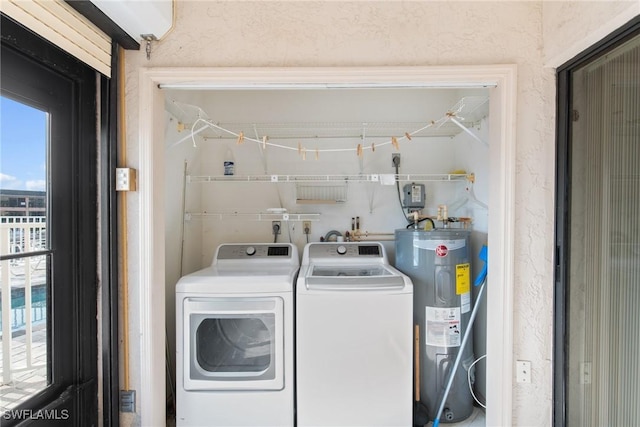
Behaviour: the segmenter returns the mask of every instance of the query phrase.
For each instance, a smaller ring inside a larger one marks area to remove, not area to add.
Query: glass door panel
[[[49,425],[51,419],[66,421],[65,425],[98,425],[97,281],[97,224],[97,129],[101,122],[96,102],[99,81],[95,71],[35,35],[3,15],[1,19],[0,116],[0,276],[2,319],[1,405],[12,408],[2,413],[2,425]],[[46,410],[48,423],[37,419]]]
[[[570,151],[569,274],[567,287],[566,366],[566,419],[569,426],[637,425],[640,415],[640,366],[637,361],[640,350],[640,192],[640,37],[636,37],[572,73],[572,102],[574,117],[571,129]]]
[[[47,150],[49,138],[48,114],[38,109],[3,96],[0,100],[0,295],[1,302],[0,337],[2,348],[0,358],[0,411],[4,412],[18,406],[50,385],[49,318],[49,287],[50,253],[47,224],[47,177],[48,161]]]

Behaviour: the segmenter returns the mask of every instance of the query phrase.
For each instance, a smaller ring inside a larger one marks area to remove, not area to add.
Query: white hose
[[[486,409],[486,405],[480,402],[476,396],[473,390],[471,382],[471,375],[470,377],[471,370],[476,363],[485,358],[486,358],[486,354],[485,354],[474,361],[469,367],[467,371],[468,383],[471,394],[474,399],[482,408]]]

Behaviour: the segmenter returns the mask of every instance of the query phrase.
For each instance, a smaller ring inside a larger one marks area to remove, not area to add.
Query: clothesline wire
[[[459,122],[455,118],[464,119],[456,115],[463,109],[464,104],[460,103],[455,110],[447,111],[443,117],[436,121],[431,121],[424,126],[412,132],[408,132],[403,135],[385,142],[364,146],[359,143],[357,148],[343,148],[321,149],[316,148],[308,149],[299,144],[298,147],[294,147],[275,143],[267,140],[268,136],[263,137],[263,140],[246,136],[242,131],[238,133],[225,128],[209,120],[200,117],[191,125],[191,134],[171,145],[170,148],[174,147],[190,137],[194,147],[198,147],[194,137],[208,127],[216,129],[238,138],[238,143],[242,143],[248,141],[266,146],[295,151],[308,151],[317,153],[324,152],[342,152],[355,151],[360,154],[363,150],[370,150],[374,151],[377,148],[392,144],[396,145],[399,141],[406,140],[411,140],[412,136],[437,124],[440,126],[450,120],[459,126]],[[197,130],[194,129],[200,122],[205,124]],[[364,133],[362,137],[364,142]]]

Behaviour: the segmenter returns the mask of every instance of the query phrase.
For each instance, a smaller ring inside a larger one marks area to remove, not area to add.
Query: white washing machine
[[[177,383],[176,426],[293,426],[294,419],[294,286],[299,268],[298,248],[290,244],[224,244],[217,247],[212,266],[180,278],[176,288],[176,348]]]
[[[388,264],[384,247],[378,242],[344,243],[311,243],[306,245],[296,287],[296,362],[297,426],[412,426],[413,349],[413,285],[408,277]]]

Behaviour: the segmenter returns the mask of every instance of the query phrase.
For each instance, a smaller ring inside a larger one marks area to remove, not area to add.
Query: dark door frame
[[[557,69],[556,143],[556,229],[555,236],[554,309],[553,422],[554,426],[559,427],[567,425],[566,412],[567,344],[568,321],[568,276],[570,260],[569,253],[571,177],[571,126],[573,114],[572,94],[573,72],[600,57],[626,41],[640,34],[640,15],[596,44],[565,63]]]
[[[101,330],[96,322],[80,322],[68,335],[74,335],[77,346],[74,364],[76,376],[67,388],[51,393],[45,393],[36,397],[44,408],[51,409],[70,407],[80,412],[81,425],[93,425],[98,423],[98,347],[94,344],[100,341],[102,352],[102,386],[103,426],[119,426],[118,396],[119,382],[118,348],[117,225],[115,186],[115,174],[117,139],[117,80],[100,75],[89,67],[2,14],[2,48],[62,76],[72,82],[76,108],[73,112],[75,148],[74,158],[69,159],[69,165],[75,173],[68,195],[73,201],[72,215],[78,227],[72,248],[72,273],[77,284],[70,302],[63,302],[64,307],[55,306],[70,313],[69,317],[97,319],[97,293],[101,291]],[[113,43],[112,69],[118,70],[119,47]],[[99,130],[96,125],[97,113],[100,118]]]
[[[118,73],[120,61],[120,46],[114,42],[112,46],[111,80],[102,77],[100,100],[101,115],[100,134],[98,158],[100,187],[99,194],[100,244],[98,251],[101,261],[101,303],[102,315],[101,319],[102,375],[103,385],[102,389],[103,419],[103,427],[119,426],[119,317],[118,256],[118,215],[117,196],[115,191],[118,137],[118,91],[120,77]]]

